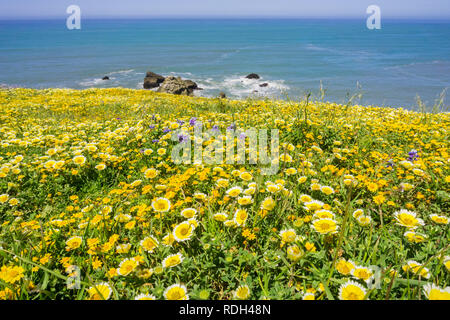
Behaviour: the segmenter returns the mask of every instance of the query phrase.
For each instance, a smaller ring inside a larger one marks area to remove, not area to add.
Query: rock
[[[198,88],[197,84],[194,82],[190,80],[183,80],[179,77],[168,76],[160,86],[157,92],[172,93],[170,94],[185,95],[191,96],[193,95],[193,91]]]
[[[160,83],[158,79],[156,78],[145,78],[144,81],[143,87],[146,89],[150,89],[154,88],[159,87]]]
[[[268,83],[264,83],[259,85],[261,87],[267,87],[270,85]]]
[[[226,94],[224,92],[220,92],[219,94],[219,98],[224,99],[226,98]]]
[[[159,87],[159,86],[165,79],[163,76],[149,71],[149,73],[148,71],[144,80],[144,85],[143,85],[145,89],[149,89]]]
[[[105,76],[101,79],[104,80],[109,80],[111,79],[107,76]]]
[[[198,89],[198,86],[194,81],[190,80],[184,80],[184,82],[189,89]]]
[[[260,76],[258,74],[252,73],[248,75],[245,77],[248,79],[260,79]]]

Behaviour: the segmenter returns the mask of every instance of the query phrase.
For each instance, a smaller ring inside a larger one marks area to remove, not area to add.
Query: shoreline
[[[266,97],[248,97],[239,99],[233,98],[208,97],[202,96],[190,96],[159,92],[154,90],[122,87],[102,88],[91,87],[82,89],[70,88],[57,88],[53,87],[40,89],[23,87],[10,87],[8,88],[0,86],[0,91],[19,90],[30,90],[38,93],[41,91],[73,91],[77,92],[90,91],[97,91],[101,92],[106,91],[113,91],[115,90],[126,91],[147,92],[151,95],[173,96],[182,99],[200,99],[208,101],[211,100],[219,100],[237,103],[242,103],[248,101],[262,102],[266,101],[284,104],[292,103],[297,104],[301,104],[307,99],[305,98],[298,100],[293,100],[281,99]],[[360,104],[354,103],[350,104],[346,104],[333,101],[316,99],[315,99],[313,95],[309,98],[309,105],[315,105],[319,104],[328,105],[335,105],[338,107],[348,106],[350,109],[355,107],[362,108],[379,109],[404,111],[414,113],[441,114],[449,114],[449,111],[441,110],[438,112],[431,110],[418,110],[416,106],[416,110],[403,107],[385,106],[378,106],[370,104]]]

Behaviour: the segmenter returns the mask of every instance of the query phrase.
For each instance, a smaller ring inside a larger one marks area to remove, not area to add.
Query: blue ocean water
[[[136,20],[118,19],[114,20],[82,20],[82,30],[67,30],[65,20],[31,21],[0,21],[0,85],[38,88],[63,87],[80,89],[92,87],[116,87],[141,88],[146,70],[166,75],[173,74],[196,81],[204,90],[196,91],[196,95],[215,96],[221,91],[234,98],[257,96],[297,99],[309,91],[317,95],[321,80],[326,90],[326,101],[345,102],[348,96],[359,92],[363,93],[361,104],[414,108],[416,94],[432,105],[443,89],[450,87],[450,22],[382,20],[382,30],[367,30],[365,20],[252,19],[158,19]],[[250,73],[258,73],[262,78],[258,80],[247,80],[243,77]],[[269,84],[265,89],[258,86],[265,82]],[[110,76],[110,81],[100,80],[104,76]]]

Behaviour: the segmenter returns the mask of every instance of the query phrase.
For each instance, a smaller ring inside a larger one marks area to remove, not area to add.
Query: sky
[[[305,17],[318,18],[322,17],[351,18],[367,17],[366,10],[369,5],[379,5],[383,18],[413,18],[436,19],[450,19],[450,0],[445,0],[0,0],[0,19],[26,18],[64,18],[68,16],[66,12],[67,7],[71,5],[79,5],[83,18],[134,17]]]

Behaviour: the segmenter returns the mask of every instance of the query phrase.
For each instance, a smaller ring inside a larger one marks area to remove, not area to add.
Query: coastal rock
[[[172,93],[170,94],[185,95],[191,96],[193,95],[193,91],[198,88],[197,84],[194,82],[190,80],[183,80],[179,77],[168,76],[160,86],[157,92]]]
[[[224,92],[220,92],[219,94],[219,98],[224,99],[226,98],[226,94]]]
[[[260,79],[260,76],[258,74],[252,73],[248,75],[245,77],[248,79]]]
[[[163,76],[149,71],[149,73],[148,71],[144,80],[144,85],[143,85],[145,89],[150,89],[154,88],[159,87],[160,84],[164,82],[165,78]]]
[[[267,83],[263,83],[258,86],[262,87],[267,87],[270,85]]]
[[[107,76],[105,76],[101,79],[104,80],[109,80],[111,79]]]

